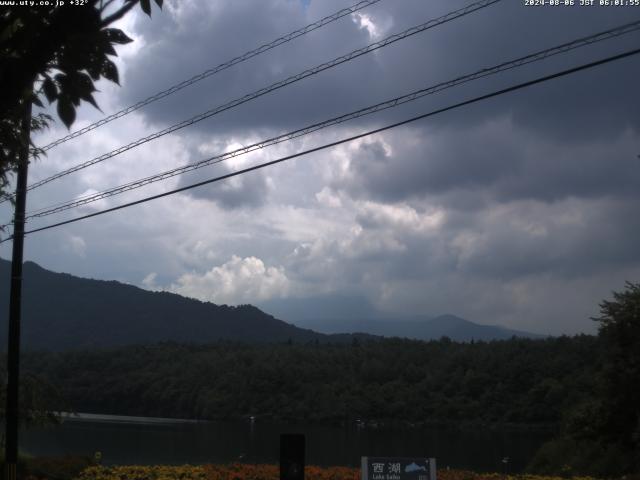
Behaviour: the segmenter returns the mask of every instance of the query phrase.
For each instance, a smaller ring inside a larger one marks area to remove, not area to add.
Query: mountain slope
[[[221,339],[235,341],[262,342],[299,341],[352,341],[350,336],[328,336],[294,326],[277,319],[250,305],[236,306],[216,305],[165,292],[152,292],[118,282],[86,279],[49,271],[32,262],[24,262],[23,311],[21,331],[22,345],[27,348],[56,350],[114,346],[165,341],[205,343]],[[6,345],[10,262],[0,259],[0,319],[0,345],[3,350]]]
[[[423,340],[439,339],[444,336],[456,341],[485,340],[483,341],[508,339],[514,336],[525,338],[544,338],[544,336],[531,333],[514,330],[499,326],[478,324],[453,315],[443,315],[433,318],[397,319],[378,319],[374,320],[358,319],[310,319],[292,320],[297,325],[304,328],[309,328],[324,333],[341,333],[364,332],[374,335],[389,337],[400,337]]]

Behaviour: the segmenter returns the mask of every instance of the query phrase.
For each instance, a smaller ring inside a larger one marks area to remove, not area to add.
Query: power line
[[[236,57],[170,87],[147,98],[108,116],[94,123],[47,144],[42,150],[47,151],[69,140],[82,135],[114,120],[120,118],[141,108],[220,72],[279,46],[335,21],[345,16],[356,12],[382,0],[363,0],[351,6],[338,11],[304,27],[287,34]]]
[[[455,86],[545,59],[574,49],[621,36],[640,29],[640,19],[608,30],[584,37],[487,68],[401,96],[361,109],[311,125],[228,152],[127,183],[104,191],[86,195],[78,198],[39,209],[29,213],[27,219],[43,217],[87,204],[132,190],[191,171],[211,165],[270,146],[297,138],[325,128],[401,105]]]
[[[392,124],[297,153],[210,179],[131,202],[75,218],[27,231],[24,234],[31,234],[94,217],[147,202],[233,177],[280,163],[295,158],[313,153],[404,125],[442,113],[508,93],[598,66],[613,62],[624,58],[639,54],[640,49],[635,49],[626,52],[541,77],[464,101]],[[1,243],[10,240],[12,236],[0,242]]]
[[[373,43],[327,62],[292,76],[212,109],[145,137],[88,161],[70,168],[39,181],[29,186],[27,190],[32,190],[57,179],[106,160],[138,146],[201,121],[214,115],[233,108],[259,97],[316,74],[411,36],[464,16],[476,11],[487,7],[502,0],[481,0],[467,6],[408,29],[400,33],[392,35],[380,41]]]

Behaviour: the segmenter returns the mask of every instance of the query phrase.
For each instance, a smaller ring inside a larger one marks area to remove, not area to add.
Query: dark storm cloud
[[[425,238],[410,231],[393,230],[405,247],[399,255],[396,251],[389,276],[403,277],[457,271],[476,276],[509,280],[552,272],[560,277],[590,276],[603,271],[640,265],[640,256],[634,242],[640,235],[640,222],[633,213],[640,201],[640,162],[635,154],[639,139],[627,132],[608,142],[600,140],[563,144],[514,128],[509,120],[503,120],[461,132],[440,127],[427,133],[416,130],[360,146],[352,151],[346,175],[337,176],[331,187],[361,201],[372,198],[384,204],[413,205],[418,213],[423,206],[442,209],[446,219],[439,228],[436,236]],[[366,231],[380,230],[381,225],[362,214],[355,218]]]
[[[586,278],[605,271],[614,271],[628,266],[640,264],[640,256],[634,243],[640,234],[640,223],[633,214],[635,204],[624,200],[591,201],[583,203],[570,200],[563,203],[547,205],[531,203],[517,204],[501,212],[485,212],[467,220],[466,228],[462,230],[452,230],[451,240],[454,246],[449,252],[456,256],[457,270],[483,278],[513,279],[552,272],[558,278]],[[460,248],[463,244],[456,244],[455,238],[466,239],[470,241],[466,248]]]
[[[581,143],[562,143],[514,127],[512,120],[504,119],[463,130],[444,128],[411,131],[387,138],[393,155],[386,155],[370,145],[379,145],[379,141],[361,146],[350,156],[349,169],[352,175],[334,180],[333,187],[345,189],[357,197],[373,197],[385,201],[399,201],[415,197],[438,198],[447,205],[455,207],[457,195],[463,190],[465,196],[473,195],[480,199],[502,202],[527,199],[551,202],[571,197],[587,198],[613,196],[621,196],[637,201],[640,196],[640,162],[637,157],[638,141],[630,132],[623,132],[609,140],[586,140]]]
[[[502,2],[489,10],[491,14],[469,17],[467,28],[457,28],[454,24],[433,33],[435,46],[429,49],[428,60],[414,65],[418,78],[446,78],[511,59],[632,21],[628,9],[572,8],[549,10],[523,7],[522,2]],[[507,114],[519,125],[567,140],[598,135],[608,136],[628,126],[640,127],[640,119],[630,99],[638,97],[637,89],[633,87],[640,70],[640,63],[635,57],[617,63],[538,86],[466,109],[464,113],[443,116],[441,121],[459,126],[472,124],[485,119]],[[567,56],[562,55],[508,74],[503,78],[493,77],[463,90],[470,96],[476,93],[487,92],[525,79],[563,69],[635,47],[640,37],[637,32],[618,39],[579,49]],[[459,91],[453,89],[441,96],[452,101],[459,97]],[[432,39],[425,39],[423,44],[428,45]]]
[[[450,23],[440,26],[256,100],[190,128],[220,134],[258,128],[289,129],[316,121],[507,60],[605,29],[629,20],[628,9],[581,8],[547,9],[525,8],[521,2],[506,1]],[[273,38],[344,6],[344,2],[322,2],[321,11],[309,10],[307,18],[299,2],[239,2],[228,4],[185,2],[174,15],[161,15],[152,22],[139,22],[139,28],[146,44],[135,64],[128,72],[128,84],[137,87],[124,90],[123,102],[129,103]],[[634,83],[640,72],[640,63],[632,58],[619,63],[468,108],[463,112],[432,119],[430,123],[464,126],[508,114],[519,125],[567,140],[611,135],[629,126],[638,129],[640,120],[631,99],[638,95]],[[145,110],[148,120],[154,124],[174,123],[362,46],[374,40],[352,20],[347,18],[243,64],[234,67]],[[593,46],[505,75],[446,92],[409,110],[424,111],[425,106],[442,105],[518,81],[612,53],[637,44],[639,33],[634,33],[626,38]],[[363,12],[382,25],[391,24],[380,36],[397,32],[463,5],[468,2],[445,2],[426,5],[422,2],[410,1],[399,4],[384,2]],[[385,118],[393,119],[397,114],[389,113]]]
[[[261,172],[252,172],[247,174],[230,178],[222,181],[185,191],[182,195],[188,195],[194,198],[213,201],[223,208],[234,209],[248,207],[257,207],[264,203],[265,198],[269,190],[266,179]],[[212,177],[212,172],[205,171],[197,174],[184,175],[180,177],[178,188],[196,183]],[[215,176],[220,176],[232,172],[225,165],[215,171]]]
[[[343,2],[327,2],[320,15],[306,12],[297,1],[256,2],[240,1],[236,2],[185,2],[179,5],[176,14],[159,16],[156,20],[161,26],[140,22],[139,27],[146,44],[135,64],[128,73],[128,84],[136,87],[124,90],[123,103],[129,103],[148,95],[150,90],[158,90],[234,57],[345,6]],[[152,106],[146,112],[151,123],[172,123],[241,96],[368,43],[367,32],[358,28],[348,17],[338,22],[230,69]],[[310,110],[319,116],[333,111],[335,106],[347,101],[357,91],[356,84],[361,84],[371,78],[374,60],[370,57],[356,61],[357,67],[344,65],[353,84],[337,90],[333,88],[344,81],[344,75],[327,71],[322,81],[305,80],[306,86],[290,86],[284,96],[274,93],[221,115],[218,119],[208,121],[197,127],[210,132],[228,131],[234,128],[260,128],[266,124],[275,127],[308,118]],[[331,96],[336,96],[326,107],[321,106]]]

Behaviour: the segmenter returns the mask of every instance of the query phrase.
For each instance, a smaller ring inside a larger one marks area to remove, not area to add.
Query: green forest
[[[96,351],[79,351],[56,353],[41,352],[24,355],[24,367],[57,386],[75,411],[100,413],[207,419],[226,419],[250,416],[274,418],[290,421],[338,422],[355,420],[410,423],[453,422],[511,423],[533,425],[556,425],[565,411],[587,396],[592,396],[600,349],[596,337],[581,336],[541,340],[514,339],[509,341],[457,343],[446,340],[427,342],[393,339],[374,342],[356,342],[350,345],[303,343],[255,345],[235,343],[217,343],[205,346],[167,343]]]

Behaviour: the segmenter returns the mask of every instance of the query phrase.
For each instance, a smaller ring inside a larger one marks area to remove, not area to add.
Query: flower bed
[[[229,464],[231,465],[175,466],[91,466],[83,471],[77,480],[279,480],[279,467],[275,465],[255,465]],[[438,474],[438,480],[567,480],[559,477],[528,475],[506,475],[495,473],[481,473],[459,470],[440,470]],[[305,470],[305,480],[360,480],[360,468],[338,467],[324,467],[308,466]],[[574,480],[596,480],[589,477],[574,477]]]

